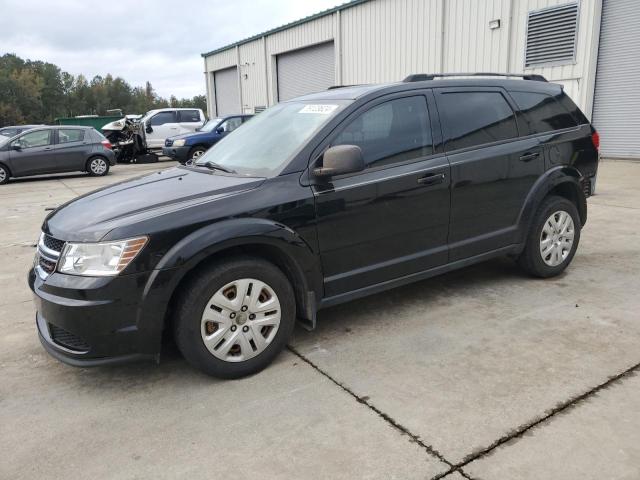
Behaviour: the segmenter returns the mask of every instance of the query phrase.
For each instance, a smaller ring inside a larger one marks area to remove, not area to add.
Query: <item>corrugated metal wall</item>
[[[241,65],[243,109],[250,112],[255,106],[272,105],[277,101],[276,54],[332,40],[336,47],[335,84],[350,84],[398,81],[410,73],[431,72],[463,72],[470,71],[523,72],[527,15],[529,11],[577,0],[369,0],[266,36],[239,46]],[[601,0],[578,0],[580,4],[576,63],[567,65],[536,67],[525,71],[544,75],[551,80],[562,84],[587,115],[591,114],[599,32]],[[235,46],[206,58],[205,66],[208,72],[237,61]],[[489,29],[489,21],[500,19],[499,29]]]
[[[602,19],[602,34],[600,46],[600,56],[597,72],[593,121],[600,134],[602,154],[615,157],[640,157],[640,12],[638,0],[605,0]]]

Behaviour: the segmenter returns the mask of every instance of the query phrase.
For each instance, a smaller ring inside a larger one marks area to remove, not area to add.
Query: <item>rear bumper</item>
[[[163,155],[167,156],[182,163],[184,163],[188,160],[189,156],[189,152],[191,148],[190,146],[172,147],[168,147],[164,146],[162,150]]]

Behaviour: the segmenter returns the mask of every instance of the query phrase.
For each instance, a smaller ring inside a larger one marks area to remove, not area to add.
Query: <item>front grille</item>
[[[169,139],[165,139],[165,146],[167,147],[171,147],[173,144],[173,140]]]
[[[41,256],[39,256],[38,260],[38,264],[43,271],[48,275],[54,272],[56,266],[56,262],[51,261]]]
[[[61,240],[59,240],[47,234],[43,234],[43,244],[48,248],[57,252],[61,252],[65,242]]]
[[[89,346],[82,338],[55,325],[49,323],[49,329],[52,340],[56,343],[66,348],[80,352],[85,352],[89,350]]]
[[[49,275],[55,271],[58,260],[65,243],[64,241],[55,238],[47,234],[42,233],[37,246],[37,253],[36,270],[40,277],[44,279]]]

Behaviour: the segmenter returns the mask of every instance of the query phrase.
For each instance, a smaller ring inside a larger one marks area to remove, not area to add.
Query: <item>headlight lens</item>
[[[178,139],[173,142],[173,146],[175,146],[180,147],[185,145],[185,139]]]
[[[66,243],[58,263],[58,271],[67,274],[89,276],[115,276],[127,267],[147,243],[148,237],[144,236],[126,240],[100,243]]]

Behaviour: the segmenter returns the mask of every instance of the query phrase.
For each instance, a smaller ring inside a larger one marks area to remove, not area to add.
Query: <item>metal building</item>
[[[411,73],[468,72],[524,72],[544,75],[549,81],[560,83],[601,132],[601,152],[607,156],[640,158],[640,35],[640,11],[637,0],[354,0],[347,3],[204,54],[209,115],[258,112],[274,103],[332,86],[399,81]]]

